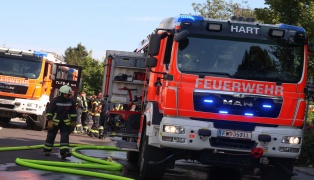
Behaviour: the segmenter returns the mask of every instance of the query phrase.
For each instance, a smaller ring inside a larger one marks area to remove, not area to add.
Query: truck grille
[[[26,94],[27,90],[28,90],[28,86],[22,85],[15,85],[7,83],[0,83],[0,90],[1,92],[5,92],[19,94]]]
[[[213,147],[225,148],[234,149],[246,150],[250,150],[255,147],[256,147],[257,143],[255,141],[247,140],[232,139],[222,138],[218,138],[212,137],[210,140],[210,145]]]
[[[0,108],[13,109],[14,109],[14,105],[2,104],[0,104]]]
[[[236,167],[234,166],[241,167],[250,166],[252,162],[252,159],[250,155],[249,154],[243,155],[232,153],[235,155],[227,154],[221,154],[213,153],[212,151],[208,150],[203,150],[201,153],[199,162],[200,161],[202,164],[215,165],[220,165],[225,166]]]

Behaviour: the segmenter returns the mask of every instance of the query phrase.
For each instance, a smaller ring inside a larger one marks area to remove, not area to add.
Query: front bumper
[[[302,138],[302,130],[294,127],[286,127],[282,126],[276,127],[272,127],[256,126],[253,131],[248,131],[251,135],[249,139],[230,138],[218,136],[218,129],[214,127],[214,123],[205,121],[193,120],[185,118],[173,117],[163,117],[160,127],[156,126],[154,129],[158,132],[159,136],[151,136],[152,139],[148,142],[152,142],[152,145],[156,146],[158,141],[158,146],[178,149],[193,150],[211,150],[218,151],[239,152],[250,153],[253,148],[263,148],[263,156],[268,157],[296,158],[299,156],[302,142],[298,144],[287,144],[282,142],[283,137],[288,136],[293,136]],[[182,134],[169,133],[163,132],[163,125],[179,126],[184,127],[186,133]],[[266,135],[271,137],[269,142],[258,140],[259,135]],[[199,136],[199,130],[210,131],[210,136]],[[168,141],[172,137],[179,141]],[[290,152],[292,148],[294,152]]]
[[[12,99],[4,99],[0,98],[0,117],[5,117],[14,118],[18,115],[16,114],[29,114],[42,115],[45,110],[47,101],[43,101],[43,99],[36,100],[22,99],[18,98]]]

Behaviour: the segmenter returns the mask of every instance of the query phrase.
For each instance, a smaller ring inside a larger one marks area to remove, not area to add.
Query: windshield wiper
[[[21,77],[27,79],[28,79],[30,78],[24,75],[12,74],[4,74],[10,76]]]
[[[256,80],[269,81],[280,82],[284,79],[277,77],[262,76],[256,75],[236,75],[233,77],[244,79],[252,80]]]
[[[203,76],[208,75],[220,75],[229,77],[233,77],[231,74],[223,72],[215,72],[201,71],[182,71],[183,73],[187,73],[201,75],[205,75]]]
[[[224,76],[233,77],[231,74],[224,72],[197,72],[200,73],[208,75],[220,75]]]

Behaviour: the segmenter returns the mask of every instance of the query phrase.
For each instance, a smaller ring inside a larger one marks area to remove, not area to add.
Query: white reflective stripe
[[[72,106],[72,103],[56,103],[57,106]]]

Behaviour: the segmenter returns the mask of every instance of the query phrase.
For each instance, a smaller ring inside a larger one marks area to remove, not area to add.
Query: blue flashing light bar
[[[253,113],[245,113],[245,116],[253,116]]]
[[[228,114],[228,111],[219,111],[220,114]]]
[[[293,30],[298,32],[302,32],[305,33],[306,32],[305,29],[299,26],[296,26],[284,24],[279,24],[279,28],[289,30]]]
[[[205,99],[204,102],[207,103],[213,103],[213,100],[207,99]]]
[[[204,19],[204,17],[200,16],[186,15],[181,15],[179,16],[174,18],[174,23],[181,22],[188,22],[203,21]]]
[[[263,105],[264,108],[271,108],[273,106],[269,105]]]
[[[43,57],[47,57],[48,55],[48,53],[42,52],[34,51],[34,55],[36,56]]]

